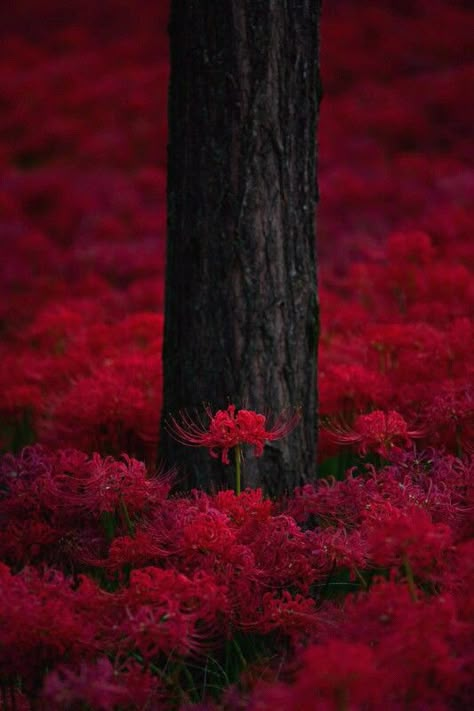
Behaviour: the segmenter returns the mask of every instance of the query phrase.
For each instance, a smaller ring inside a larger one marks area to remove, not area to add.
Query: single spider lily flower
[[[357,417],[352,428],[339,424],[333,424],[326,427],[329,434],[335,443],[345,445],[357,445],[357,450],[360,455],[365,456],[369,450],[386,457],[391,453],[410,446],[413,439],[424,436],[423,430],[410,430],[406,421],[398,412],[394,411],[385,412],[377,410],[369,414],[361,415]]]
[[[300,418],[299,410],[288,413],[282,413],[271,427],[268,427],[266,416],[250,410],[242,409],[236,411],[235,405],[229,405],[227,410],[219,410],[213,415],[209,407],[204,410],[209,423],[204,423],[201,418],[194,421],[186,411],[182,411],[179,416],[180,421],[174,418],[169,419],[168,432],[178,441],[189,446],[207,447],[212,457],[221,459],[224,464],[229,464],[229,450],[242,444],[248,444],[254,447],[255,456],[260,457],[267,442],[273,441],[283,438],[294,429]]]

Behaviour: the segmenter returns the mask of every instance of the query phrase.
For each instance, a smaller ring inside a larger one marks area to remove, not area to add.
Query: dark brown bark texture
[[[316,128],[320,94],[318,74],[319,0],[173,0],[170,24],[171,70],[169,104],[168,191],[168,232],[164,353],[164,420],[184,409],[201,412],[205,402],[214,410],[233,404],[277,416],[285,407],[301,407],[302,421],[286,439],[268,444],[262,457],[257,459],[247,450],[243,470],[244,486],[263,486],[268,493],[278,496],[315,476],[316,422],[316,355],[319,329],[315,257],[316,157]],[[163,428],[161,438],[161,455],[166,463],[178,465],[184,485],[218,489],[231,484],[232,469],[209,457],[209,452],[188,448],[173,441]]]

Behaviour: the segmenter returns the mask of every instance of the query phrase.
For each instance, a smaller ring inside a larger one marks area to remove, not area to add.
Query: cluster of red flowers
[[[169,1],[120,2],[83,0],[63,11],[60,0],[19,0],[3,23],[0,50],[0,138],[1,184],[0,343],[0,536],[0,705],[1,711],[158,709],[252,711],[271,709],[443,710],[473,707],[474,580],[474,311],[473,174],[469,159],[473,118],[466,100],[473,73],[469,57],[474,15],[465,0],[429,0],[327,3],[323,11],[321,55],[325,93],[320,129],[319,224],[322,323],[319,382],[321,417],[320,470],[326,477],[281,502],[267,501],[259,490],[171,497],[172,475],[153,475],[161,406],[168,60],[166,29]],[[290,432],[298,415],[286,414],[269,426],[265,416],[231,406],[201,422],[177,413],[169,425],[182,443],[205,447],[226,463],[231,448],[247,443],[259,457],[265,444]]]
[[[247,490],[239,496],[230,491],[169,498],[170,477],[148,477],[143,465],[133,459],[91,458],[75,450],[53,451],[37,445],[24,450],[20,456],[5,455],[0,463],[0,519],[5,522],[0,546],[2,607],[0,614],[0,656],[3,682],[14,694],[19,678],[24,695],[63,710],[73,703],[88,703],[91,708],[144,708],[152,699],[168,708],[184,689],[193,699],[194,690],[182,667],[189,664],[195,685],[202,683],[209,658],[226,667],[229,640],[247,639],[244,668],[255,663],[253,648],[258,638],[269,656],[297,654],[298,666],[277,682],[279,668],[268,662],[270,678],[255,677],[248,691],[250,708],[306,708],[302,700],[315,695],[329,706],[341,693],[363,707],[376,708],[382,697],[389,709],[407,708],[411,700],[429,704],[439,693],[448,704],[469,705],[473,698],[469,675],[474,656],[472,619],[474,466],[447,454],[421,459],[412,454],[380,471],[373,469],[331,484],[326,479],[298,491],[285,503],[272,503],[258,490]]]

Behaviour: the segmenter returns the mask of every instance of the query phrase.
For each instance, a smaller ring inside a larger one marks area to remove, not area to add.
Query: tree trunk
[[[319,0],[173,0],[170,19],[171,71],[169,98],[168,199],[168,235],[164,351],[164,420],[184,409],[202,412],[204,402],[214,411],[232,404],[275,416],[287,407],[301,407],[302,421],[287,438],[267,446],[263,457],[256,459],[247,451],[243,470],[245,486],[261,486],[276,496],[314,477],[316,438],[316,360],[318,337],[318,309],[315,260],[316,152],[315,138],[320,92],[318,65]],[[167,464],[178,464],[187,486],[219,488],[229,485],[229,468],[210,458],[208,453],[175,443],[162,428],[160,453]]]

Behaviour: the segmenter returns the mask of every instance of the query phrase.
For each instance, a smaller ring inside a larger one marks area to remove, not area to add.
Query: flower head
[[[385,457],[391,452],[396,451],[401,447],[409,447],[412,439],[422,437],[424,433],[420,430],[410,430],[406,421],[398,412],[394,411],[385,412],[378,410],[368,414],[357,416],[352,429],[339,425],[334,425],[328,428],[328,432],[337,444],[357,444],[359,454],[364,455],[369,451],[374,451]]]
[[[266,416],[250,410],[241,409],[236,412],[236,405],[229,405],[227,409],[218,411],[213,415],[210,408],[206,408],[205,413],[209,421],[207,425],[200,419],[194,421],[186,411],[180,412],[180,421],[174,418],[170,419],[168,426],[169,433],[178,441],[189,446],[207,447],[212,457],[217,458],[221,457],[222,463],[229,464],[229,450],[241,444],[253,445],[256,458],[261,456],[266,442],[281,439],[294,429],[300,417],[299,412],[283,413],[279,416],[272,427],[268,427]]]

